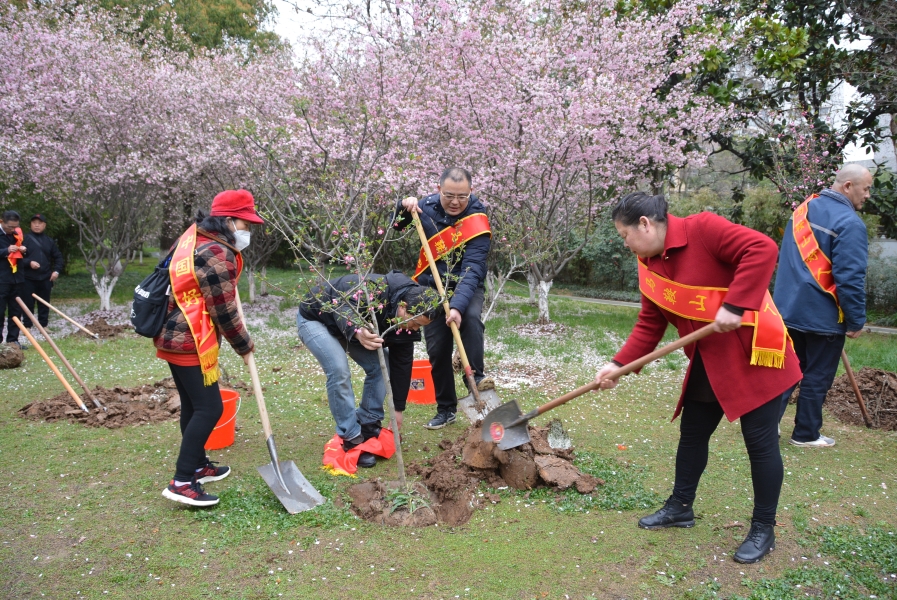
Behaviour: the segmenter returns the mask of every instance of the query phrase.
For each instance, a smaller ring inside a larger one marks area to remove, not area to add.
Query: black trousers
[[[454,341],[450,326],[445,325],[445,315],[440,315],[432,322],[424,327],[424,334],[431,367],[438,412],[457,412],[457,399],[452,361],[452,356],[454,349]],[[484,378],[484,340],[485,324],[480,320],[484,301],[484,288],[478,288],[474,294],[462,319],[460,334],[465,351],[476,381]]]
[[[699,353],[696,353],[685,396],[680,426],[680,439],[676,459],[676,468],[673,495],[679,501],[689,505],[694,501],[700,479],[708,463],[709,440],[724,415],[723,410],[712,391]],[[783,480],[783,465],[779,448],[778,429],[780,395],[745,415],[740,418],[742,433],[750,459],[754,504],[752,519],[760,523],[774,525],[778,502]]]
[[[217,381],[210,386],[204,386],[201,366],[180,366],[169,363],[170,370],[181,400],[180,426],[182,434],[182,440],[176,467],[175,479],[179,481],[191,481],[197,468],[204,464],[206,454],[204,446],[223,413],[223,404],[219,387]]]
[[[401,412],[405,410],[409,392],[413,363],[414,343],[393,343],[387,345],[389,376],[395,410]],[[387,420],[389,415],[387,410]]]
[[[38,280],[25,279],[22,289],[22,299],[28,308],[37,318],[40,325],[44,327],[48,327],[49,307],[36,301],[32,295],[34,293],[47,302],[50,302],[50,294],[54,283],[48,279]],[[22,320],[24,325],[29,328],[34,326],[26,315]]]
[[[12,317],[22,318],[22,311],[15,299],[17,296],[22,297],[22,283],[0,283],[0,334],[2,334],[3,318],[4,314],[8,314],[5,342],[18,342],[19,335],[20,331],[17,325],[12,321]]]

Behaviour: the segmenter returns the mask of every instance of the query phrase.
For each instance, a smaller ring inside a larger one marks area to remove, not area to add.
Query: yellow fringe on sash
[[[765,367],[784,368],[785,360],[785,354],[783,353],[766,350],[762,350],[752,349],[750,364]]]
[[[204,385],[209,386],[218,381],[220,376],[220,370],[218,366],[218,360],[219,348],[217,345],[199,356],[201,369],[203,374]]]
[[[843,312],[839,305],[837,306],[838,310],[838,323],[843,323],[844,317]]]

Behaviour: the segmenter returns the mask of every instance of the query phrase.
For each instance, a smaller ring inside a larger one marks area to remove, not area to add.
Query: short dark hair
[[[663,195],[659,194],[653,196],[641,191],[636,191],[624,196],[613,209],[612,218],[614,222],[618,222],[628,227],[635,226],[643,215],[652,221],[659,223],[666,223],[668,205]]]
[[[230,230],[227,224],[228,217],[220,216],[209,216],[204,210],[200,209],[196,212],[195,221],[198,227],[208,232],[217,234],[224,238],[230,244],[235,244],[236,240],[234,234]]]
[[[451,179],[452,181],[459,182],[466,180],[469,185],[472,185],[472,177],[469,171],[460,167],[450,167],[445,169],[440,177],[439,182],[440,186],[443,185],[446,179]]]
[[[21,221],[20,215],[17,211],[13,210],[7,210],[2,213],[2,218],[3,222],[17,221]]]
[[[438,305],[432,308],[428,308],[438,299],[437,293],[431,288],[418,285],[414,285],[409,287],[402,298],[406,305],[406,310],[409,315],[414,315],[421,314],[433,321],[442,310],[442,306]]]

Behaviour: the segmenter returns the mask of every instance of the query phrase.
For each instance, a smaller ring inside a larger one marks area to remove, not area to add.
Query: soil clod
[[[0,369],[10,369],[19,367],[24,360],[24,354],[22,350],[14,345],[2,344],[0,347]]]

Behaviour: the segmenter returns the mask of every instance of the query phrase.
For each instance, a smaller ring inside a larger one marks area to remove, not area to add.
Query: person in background
[[[50,302],[52,288],[63,268],[63,256],[55,241],[45,234],[47,223],[45,216],[41,214],[35,214],[30,221],[30,232],[25,235],[24,242],[29,249],[28,258],[24,262],[24,282],[22,292],[22,299],[30,311],[37,316],[39,324],[44,327],[48,327],[49,307],[42,303],[37,303],[37,310],[35,311],[36,301],[32,294],[36,294],[46,302]],[[27,316],[22,320],[24,325],[30,329],[33,325]]]
[[[868,247],[866,226],[857,213],[870,196],[873,180],[868,168],[848,163],[838,171],[832,187],[810,197],[797,208],[786,227],[779,255],[779,268],[776,276],[774,296],[793,340],[803,374],[790,444],[805,447],[832,447],[835,439],[822,435],[822,406],[836,374],[846,337],[854,339],[860,336],[866,320],[865,287]],[[780,413],[782,418],[793,391],[794,386],[783,394]]]
[[[6,210],[0,217],[1,221],[0,226],[0,334],[2,334],[2,324],[4,313],[8,316],[5,343],[21,348],[18,338],[20,331],[11,318],[15,317],[22,318],[22,312],[15,298],[22,295],[22,290],[24,279],[23,268],[24,258],[28,252],[27,247],[24,243],[24,236],[20,227],[20,216],[15,210]]]
[[[182,438],[174,476],[162,493],[169,500],[193,506],[210,506],[219,503],[218,497],[204,492],[202,484],[223,479],[230,474],[230,467],[216,465],[206,456],[204,447],[224,410],[218,383],[219,372],[218,359],[220,340],[222,335],[247,364],[254,345],[239,315],[236,302],[237,283],[243,267],[242,251],[250,244],[250,225],[264,222],[257,213],[252,195],[247,190],[227,190],[214,197],[209,214],[198,211],[194,224],[177,240],[169,266],[171,297],[162,331],[154,340],[158,357],[167,361],[181,400],[180,426]]]
[[[674,418],[681,415],[679,443],[675,463],[675,477],[672,493],[660,510],[639,520],[639,528],[652,529],[695,526],[693,506],[699,482],[708,462],[709,442],[723,416],[732,421],[739,419],[751,467],[753,510],[750,531],[733,557],[739,563],[756,563],[775,547],[776,510],[783,480],[783,466],[776,433],[781,393],[800,379],[800,370],[784,324],[767,290],[775,267],[776,245],[769,237],[708,212],[680,218],[668,214],[665,197],[636,192],[624,196],[613,210],[612,219],[626,246],[638,256],[641,309],[631,334],[612,362],[600,370],[595,378],[605,390],[616,386],[616,381],[607,379],[617,368],[653,351],[671,323],[682,337],[711,322],[716,332],[683,349],[690,361]]]

